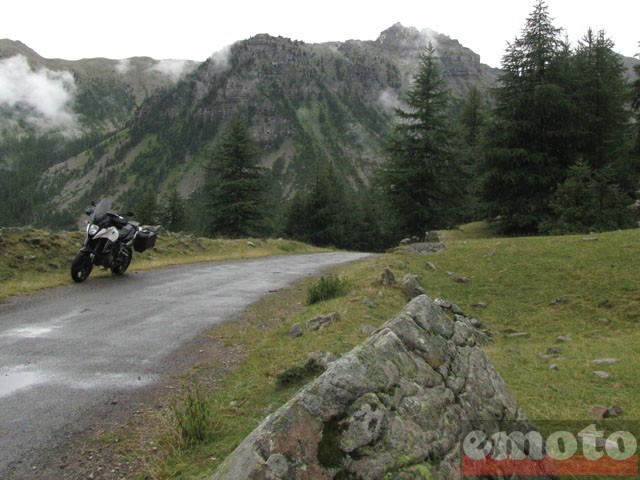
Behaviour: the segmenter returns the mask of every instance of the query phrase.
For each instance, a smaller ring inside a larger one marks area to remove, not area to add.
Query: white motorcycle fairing
[[[104,228],[100,230],[95,234],[94,239],[105,238],[112,242],[116,242],[119,237],[119,233],[116,227],[112,226],[105,229]]]

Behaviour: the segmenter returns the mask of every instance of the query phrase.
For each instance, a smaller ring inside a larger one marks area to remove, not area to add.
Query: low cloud
[[[211,68],[220,73],[227,70],[230,66],[231,48],[232,48],[231,44],[214,53],[209,57]]]
[[[159,61],[150,69],[168,77],[171,81],[175,82],[182,78],[185,75],[191,72],[194,68],[195,62],[187,60],[181,60],[168,59]]]
[[[402,104],[400,100],[396,91],[390,88],[387,88],[381,92],[378,98],[378,102],[385,112],[389,114],[394,114],[396,109],[402,107]]]
[[[116,72],[122,75],[126,74],[130,71],[131,67],[131,61],[128,59],[121,59],[123,60],[119,60],[115,67]]]
[[[18,55],[13,57],[0,60],[0,109],[4,112],[13,112],[13,119],[0,117],[0,128],[5,128],[15,121],[16,111],[23,121],[41,131],[61,130],[70,135],[76,134],[79,130],[77,117],[72,108],[76,87],[74,79],[71,73],[67,71],[55,71],[44,68],[33,70],[24,56]]]

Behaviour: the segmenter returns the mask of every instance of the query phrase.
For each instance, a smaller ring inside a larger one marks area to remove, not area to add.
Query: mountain
[[[174,182],[185,196],[193,193],[202,183],[202,172],[208,149],[214,144],[232,114],[240,108],[247,114],[251,134],[260,148],[262,163],[271,170],[276,195],[287,198],[293,190],[305,186],[323,164],[330,162],[354,186],[367,184],[372,168],[381,162],[381,145],[390,126],[394,108],[398,106],[416,71],[419,55],[431,41],[442,63],[443,74],[456,96],[462,98],[473,85],[485,89],[493,85],[499,71],[482,64],[478,55],[446,36],[397,24],[381,33],[377,40],[311,44],[268,35],[257,35],[211,57],[172,87],[158,91],[140,105],[127,128],[96,147],[49,168],[42,183],[57,208],[77,208],[91,197],[107,193],[122,197],[124,203],[133,204],[144,191],[162,189]]]
[[[0,77],[12,91],[0,95],[0,132],[18,134],[35,131],[39,133],[54,131],[68,133],[73,128],[75,136],[92,132],[108,133],[122,128],[140,104],[147,98],[161,89],[170,87],[183,75],[197,68],[198,62],[179,60],[156,60],[146,57],[139,57],[117,60],[98,58],[71,61],[59,59],[46,59],[21,42],[4,39],[0,41]]]

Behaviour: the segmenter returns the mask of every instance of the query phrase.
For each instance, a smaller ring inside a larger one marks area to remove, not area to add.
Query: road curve
[[[91,278],[84,283],[46,291],[27,297],[18,298],[0,306],[0,479],[20,478],[31,469],[37,455],[62,441],[74,427],[92,417],[92,409],[119,392],[149,385],[157,381],[164,372],[163,366],[172,353],[210,327],[231,318],[272,290],[284,287],[304,276],[319,273],[323,268],[364,258],[365,254],[345,253],[323,253],[270,257],[254,260],[188,265],[126,275],[119,278]]]

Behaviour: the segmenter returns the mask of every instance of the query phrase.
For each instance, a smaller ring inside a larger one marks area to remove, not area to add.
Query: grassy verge
[[[43,289],[72,283],[70,276],[70,266],[83,240],[83,234],[79,232],[54,232],[25,227],[0,229],[0,303],[10,296],[28,294]],[[299,242],[279,239],[251,240],[251,246],[248,240],[205,239],[189,235],[167,233],[160,235],[156,248],[140,254],[135,252],[129,271],[139,271],[179,264],[201,262],[251,258],[278,254],[303,253],[321,250]],[[91,277],[109,275],[110,272],[95,267]]]

